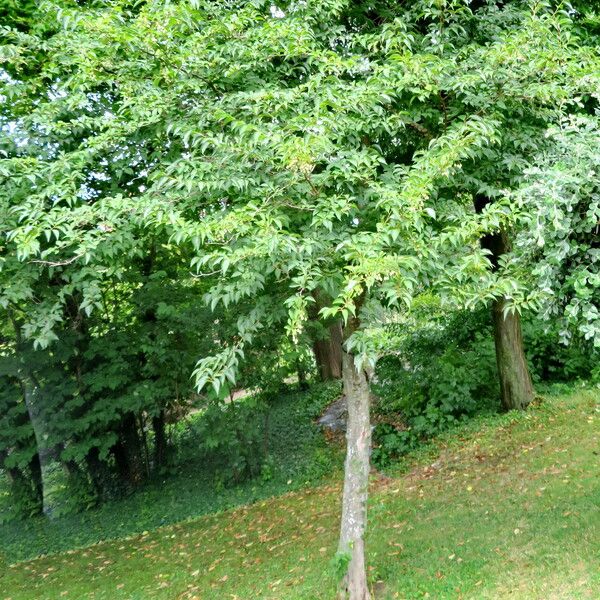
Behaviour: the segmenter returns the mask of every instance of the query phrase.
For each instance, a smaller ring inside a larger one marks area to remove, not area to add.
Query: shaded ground
[[[89,511],[66,514],[50,520],[39,518],[3,523],[2,505],[10,502],[10,497],[2,494],[2,482],[0,478],[0,565],[4,556],[10,562],[31,558],[36,556],[89,545],[100,540],[122,538],[201,516],[256,502],[263,499],[322,482],[342,460],[342,452],[327,445],[321,430],[314,422],[325,406],[339,395],[339,387],[336,383],[314,385],[309,392],[285,391],[272,400],[269,413],[268,462],[265,469],[254,478],[224,485],[220,481],[221,470],[201,456],[198,449],[202,441],[201,414],[192,415],[187,423],[181,423],[177,448],[181,455],[174,471],[150,482],[132,494]],[[0,600],[2,600],[2,588],[0,584]]]
[[[377,598],[570,600],[600,598],[600,389],[579,391],[568,397],[553,397],[524,415],[511,414],[472,422],[458,434],[437,441],[436,446],[406,461],[393,477],[373,477],[368,543],[369,575]],[[58,598],[135,599],[333,599],[336,581],[330,563],[336,547],[340,486],[333,484],[295,492],[249,506],[163,528],[146,534],[5,567],[0,579],[0,598],[41,600]]]

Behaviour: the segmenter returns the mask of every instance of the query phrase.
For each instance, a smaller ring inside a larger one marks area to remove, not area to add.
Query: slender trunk
[[[335,322],[328,327],[328,337],[322,339],[318,339],[313,342],[313,351],[321,379],[324,381],[340,379],[342,376],[342,329],[340,322]]]
[[[523,344],[520,317],[517,312],[505,314],[506,302],[502,299],[495,302],[493,308],[494,333],[497,363],[501,390],[501,397],[503,408],[507,410],[524,410],[534,398],[534,391],[525,355],[523,349]]]
[[[520,317],[518,313],[506,313],[507,298],[500,298],[493,303],[492,313],[497,364],[500,382],[501,400],[503,408],[507,410],[515,409],[524,410],[534,398],[534,390],[525,355]],[[489,257],[494,271],[498,269],[501,256],[509,252],[511,247],[506,231],[486,235],[481,238],[481,247],[489,251]],[[475,196],[475,209],[477,213],[481,213],[490,201],[486,196]]]
[[[44,497],[43,490],[43,485],[42,472],[39,455],[36,451],[30,460],[29,465],[35,497],[40,509],[39,512],[43,512],[43,501]]]
[[[140,414],[138,418],[139,418],[139,428],[141,435],[142,444],[144,460],[145,474],[146,477],[149,477],[150,473],[150,463],[148,443],[146,431],[146,421],[143,414]]]
[[[296,360],[296,368],[298,380],[298,387],[300,391],[306,391],[309,386],[306,377],[306,373],[304,368],[300,360]]]
[[[338,552],[341,556],[349,559],[348,569],[340,588],[340,598],[348,598],[352,600],[367,600],[370,596],[367,585],[364,537],[366,529],[367,517],[368,482],[370,466],[371,429],[370,422],[370,396],[367,372],[355,368],[353,356],[344,351],[342,361],[343,387],[347,402],[348,417],[347,426],[347,451],[346,455],[341,526]]]
[[[121,427],[123,448],[127,465],[126,469],[128,482],[134,486],[139,485],[144,478],[143,458],[142,457],[143,451],[134,412],[129,412],[124,415]]]
[[[153,416],[152,422],[154,433],[154,439],[155,443],[154,450],[154,468],[156,469],[161,467],[165,464],[167,446],[167,442],[165,430],[165,413],[163,409],[157,415]]]
[[[47,446],[48,432],[48,423],[44,417],[42,409],[41,386],[31,367],[23,356],[22,352],[24,344],[21,335],[20,326],[10,311],[9,317],[14,329],[17,356],[19,360],[18,377],[22,392],[24,402],[34,435],[40,468],[40,475],[42,490],[42,500],[43,514],[51,516],[52,508],[45,482],[50,469],[52,449]]]
[[[269,453],[269,444],[270,422],[270,411],[268,406],[264,414],[263,431],[263,457],[266,458]]]
[[[48,433],[48,427],[42,411],[41,389],[37,380],[29,371],[26,366],[23,370],[21,381],[24,401],[36,441],[37,452],[40,469],[40,475],[42,491],[42,499],[43,513],[47,516],[52,516],[52,504],[47,492],[47,488],[45,482],[51,469],[52,456],[53,450],[47,445]]]

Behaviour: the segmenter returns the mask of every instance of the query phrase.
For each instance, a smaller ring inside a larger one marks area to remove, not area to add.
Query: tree
[[[492,303],[492,318],[494,329],[494,338],[501,394],[502,407],[507,410],[516,409],[524,410],[534,398],[533,386],[524,349],[520,315],[515,311],[510,309],[506,297],[501,297]],[[488,250],[493,269],[497,270],[501,259],[510,252],[511,248],[507,233],[503,231],[484,235],[481,240],[482,249]],[[475,199],[475,210],[480,214],[489,203],[489,199],[478,195]]]
[[[524,214],[515,239],[515,261],[521,268],[528,269],[531,278],[529,301],[536,304],[542,317],[558,323],[562,342],[566,344],[586,341],[596,348],[600,347],[600,284],[598,228],[600,215],[599,202],[600,197],[599,158],[596,149],[599,132],[598,117],[582,116],[566,118],[546,132],[550,143],[538,156],[536,161],[528,170],[521,186],[514,194],[514,202],[530,208]]]
[[[53,82],[53,93],[19,121],[29,136],[42,129],[70,142],[63,152],[30,148],[4,164],[3,202],[10,219],[5,229],[12,250],[25,269],[42,259],[45,272],[61,266],[71,275],[61,285],[81,294],[80,306],[101,311],[100,284],[138,258],[147,232],[161,234],[165,246],[192,249],[191,265],[207,283],[207,301],[212,308],[239,310],[235,331],[196,364],[197,387],[212,385],[217,394],[236,381],[236,372],[259,334],[285,329],[291,340],[299,340],[313,312],[325,327],[333,320],[343,323],[342,377],[350,409],[339,559],[347,568],[341,593],[357,600],[368,597],[364,543],[369,465],[369,372],[387,345],[381,319],[388,310],[405,310],[416,294],[436,291],[468,306],[501,301],[506,312],[528,307],[522,270],[504,254],[495,269],[479,239],[509,231],[518,221],[520,208],[505,199],[519,187],[548,125],[579,109],[573,99],[594,85],[581,76],[597,66],[597,57],[575,45],[570,18],[545,2],[476,2],[476,13],[461,1],[423,1],[410,4],[324,2],[276,6],[262,2],[194,2],[148,2],[133,8],[126,2],[60,11],[64,29],[54,38],[44,78]],[[99,186],[96,169],[114,174],[133,167],[142,169],[144,184],[125,189]],[[50,342],[53,335],[30,318],[30,338]],[[480,193],[493,200],[478,214],[473,208],[473,197]],[[63,314],[64,298],[60,296],[52,315]],[[315,312],[315,294],[329,299]],[[91,203],[86,196],[87,186],[97,191]]]

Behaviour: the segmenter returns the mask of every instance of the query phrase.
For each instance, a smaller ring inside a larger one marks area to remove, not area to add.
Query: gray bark
[[[52,450],[48,445],[48,429],[42,411],[41,387],[31,367],[23,357],[21,351],[23,344],[21,337],[20,328],[14,317],[9,313],[10,318],[15,332],[16,350],[19,361],[18,375],[22,390],[24,401],[35,438],[39,460],[43,511],[46,516],[51,516],[52,508],[48,493],[47,478],[51,468]]]
[[[368,600],[370,596],[367,584],[365,557],[365,544],[364,539],[367,522],[368,483],[370,466],[371,431],[370,420],[370,396],[368,378],[366,372],[355,368],[353,356],[344,351],[342,365],[343,385],[348,407],[347,444],[341,526],[338,552],[350,558],[348,569],[340,588],[340,598],[348,598],[352,600]]]
[[[36,442],[40,466],[41,477],[42,497],[43,513],[47,516],[52,516],[52,504],[47,492],[48,488],[46,482],[51,469],[52,451],[47,442],[48,436],[46,424],[42,414],[41,407],[40,388],[36,383],[32,382],[27,374],[23,374],[24,399],[34,433]]]

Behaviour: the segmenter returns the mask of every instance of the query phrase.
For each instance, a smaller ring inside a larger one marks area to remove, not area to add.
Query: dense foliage
[[[381,464],[466,417],[498,403],[497,378],[504,408],[525,408],[533,396],[519,316],[523,314],[533,380],[590,376],[600,343],[599,283],[600,164],[598,159],[600,80],[598,18],[589,3],[548,0],[416,0],[409,2],[214,0],[58,0],[4,4],[0,53],[0,467],[8,477],[16,514],[59,516],[59,490],[67,489],[75,506],[92,508],[177,469],[188,460],[190,439],[217,489],[276,470],[265,436],[278,392],[292,376],[302,389],[319,374],[344,372],[344,392],[369,404],[368,381],[377,396],[376,458]],[[189,430],[179,431],[191,410],[203,416]],[[330,350],[318,345],[330,335]]]
[[[373,390],[378,399],[374,408],[376,416],[373,457],[375,464],[387,468],[394,459],[414,449],[442,432],[457,426],[459,422],[475,415],[498,411],[498,385],[489,311],[456,312],[449,317],[437,314],[428,303],[421,308],[431,314],[424,327],[422,317],[397,329],[397,339],[392,352],[378,362],[377,377]],[[591,343],[580,340],[576,343],[565,344],[561,341],[559,323],[549,326],[547,321],[530,316],[523,322],[523,333],[532,376],[537,385],[595,379],[600,353]]]
[[[55,495],[58,515],[50,520],[35,519],[15,520],[12,512],[14,506],[0,477],[0,518],[2,530],[0,549],[12,561],[90,544],[102,539],[111,539],[132,535],[208,513],[224,510],[320,482],[340,465],[340,451],[327,445],[313,418],[339,394],[339,383],[335,383],[315,384],[308,393],[290,389],[281,390],[271,401],[268,422],[264,418],[264,413],[248,422],[244,420],[250,410],[240,398],[236,411],[238,418],[228,421],[228,428],[240,433],[239,439],[220,430],[205,437],[207,426],[215,420],[202,413],[194,413],[168,428],[176,458],[174,467],[152,478],[130,495],[106,502],[92,511],[73,512],[71,489],[65,486],[64,475],[59,471],[54,473]],[[232,471],[221,468],[239,458],[240,442],[245,438],[259,440],[260,474],[256,477],[235,482],[231,479]],[[215,445],[216,433],[223,434]]]

